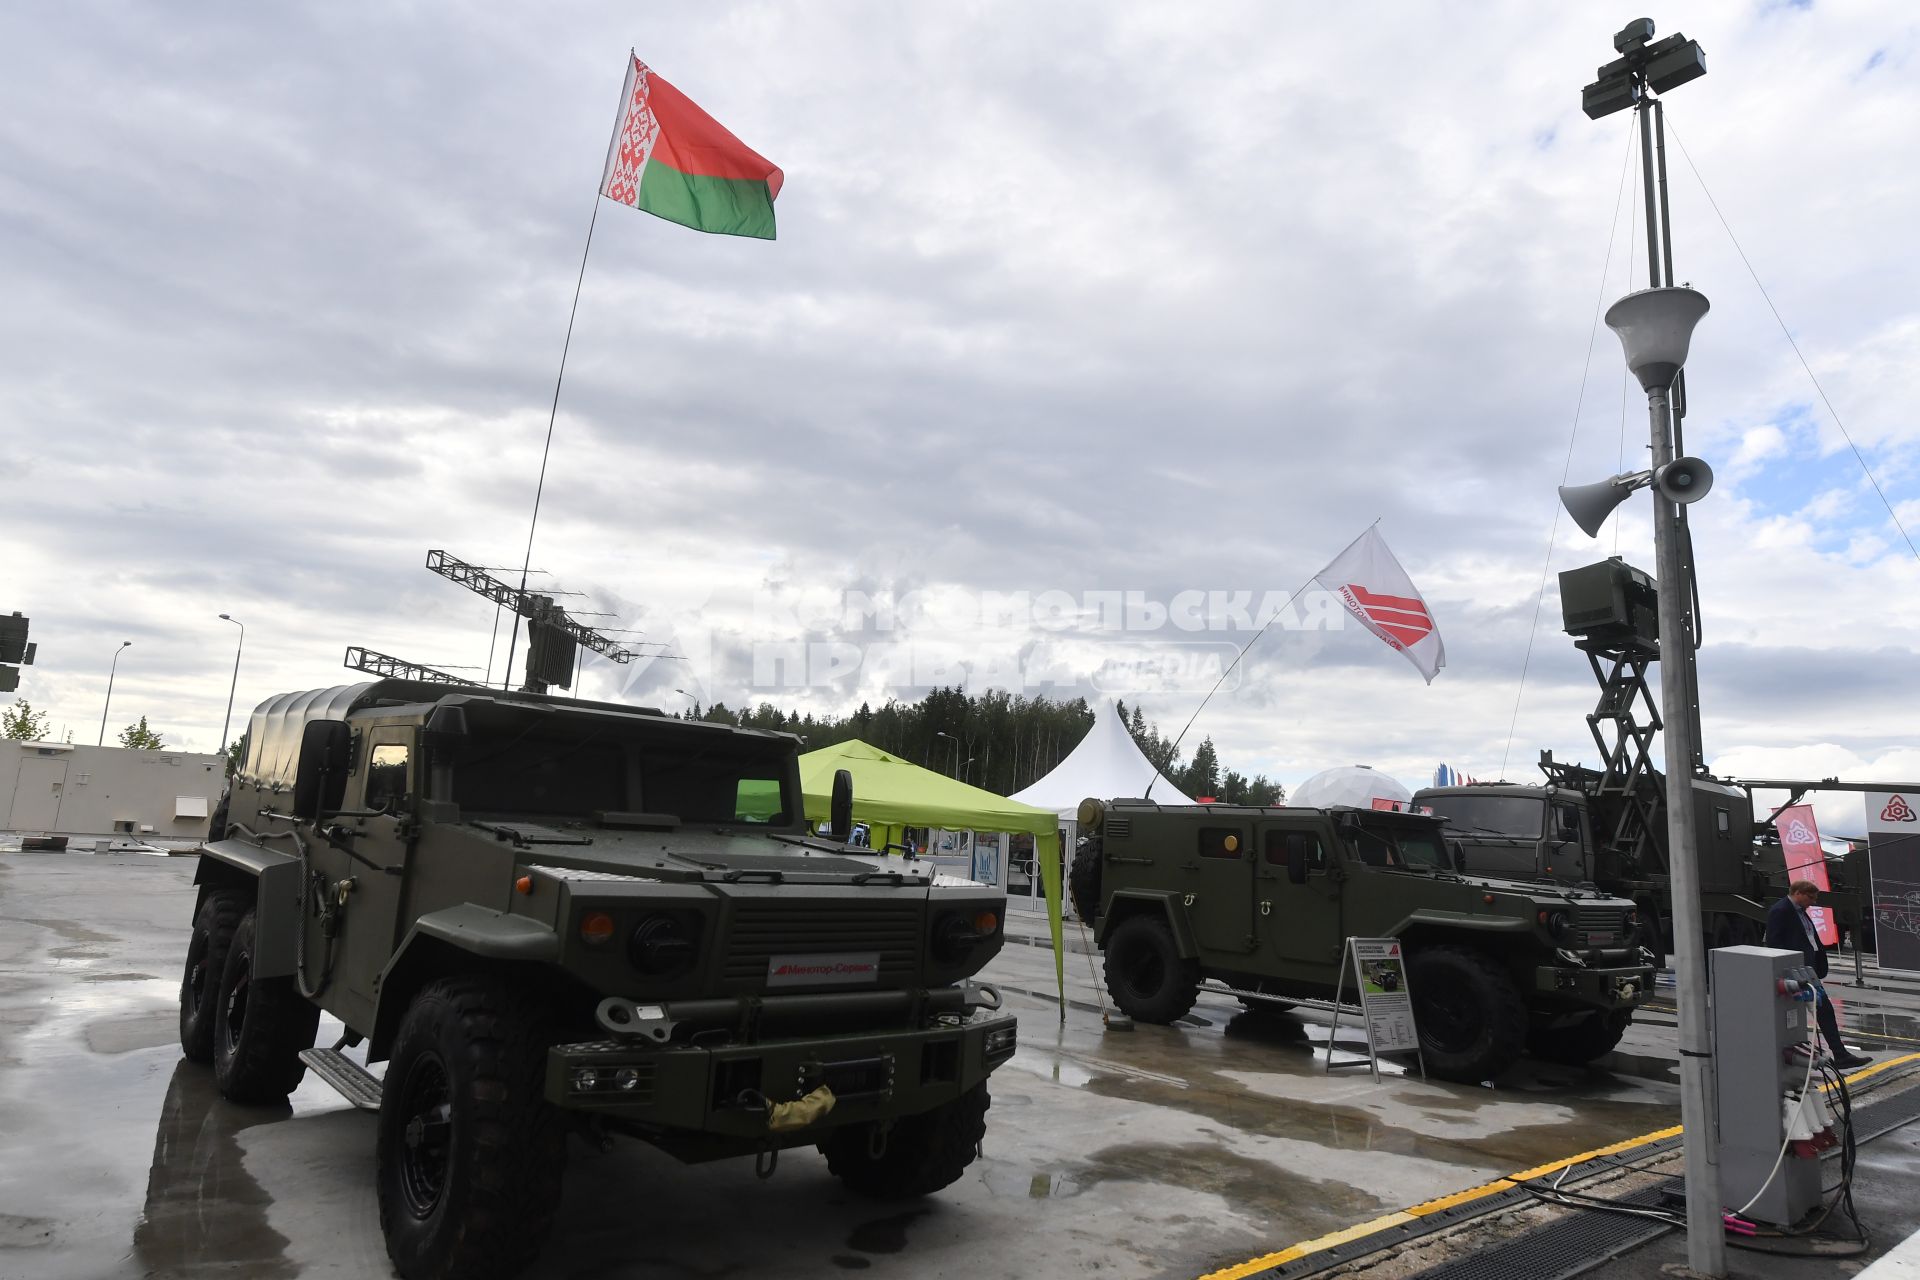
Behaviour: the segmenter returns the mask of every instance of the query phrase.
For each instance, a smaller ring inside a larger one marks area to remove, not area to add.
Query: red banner
[[[1776,814],[1775,825],[1782,847],[1789,881],[1806,880],[1812,882],[1823,892],[1830,891],[1830,882],[1820,841],[1814,811],[1811,805],[1801,804],[1784,808]],[[1827,907],[1815,906],[1807,909],[1821,942],[1828,947],[1837,946],[1839,941],[1838,927]]]

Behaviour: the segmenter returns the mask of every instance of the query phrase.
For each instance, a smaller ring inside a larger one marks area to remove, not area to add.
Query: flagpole
[[[1236,656],[1202,700],[1171,745],[1171,759],[1177,758],[1178,747],[1201,713],[1254,644],[1265,635],[1278,615],[1277,611],[1240,649]],[[1288,607],[1325,572],[1340,557],[1337,555],[1305,581],[1301,587],[1288,597]],[[1378,525],[1383,517],[1378,516],[1353,542],[1357,543],[1369,531]],[[1160,776],[1157,766],[1153,778],[1149,780],[1144,798],[1150,798],[1152,787]],[[1351,543],[1340,554],[1355,545]]]
[[[550,412],[520,581],[519,589],[523,600],[530,569],[531,553],[543,494],[545,478],[571,339],[602,192],[597,186],[570,311]],[[516,608],[508,652],[503,670],[503,691],[510,687],[520,614]]]

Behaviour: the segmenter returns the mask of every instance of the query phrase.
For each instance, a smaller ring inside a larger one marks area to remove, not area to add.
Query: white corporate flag
[[[1420,671],[1428,684],[1445,664],[1444,644],[1424,600],[1375,527],[1370,527],[1314,577],[1317,584],[1339,596],[1350,613],[1380,639],[1403,654]]]

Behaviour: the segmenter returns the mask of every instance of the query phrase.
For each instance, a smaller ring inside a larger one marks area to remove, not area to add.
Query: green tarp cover
[[[918,766],[856,739],[803,754],[799,761],[806,817],[813,822],[828,821],[835,772],[845,768],[853,774],[853,820],[870,825],[876,850],[897,841],[900,827],[913,827],[1032,834],[1045,893],[1056,966],[1056,978],[1064,999],[1059,818],[1054,812],[1020,803]]]

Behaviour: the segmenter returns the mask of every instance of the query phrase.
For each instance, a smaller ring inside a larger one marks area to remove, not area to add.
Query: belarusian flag
[[[620,114],[610,145],[600,192],[614,201],[705,232],[775,239],[774,201],[783,183],[783,171],[761,157],[635,56],[630,56]]]

